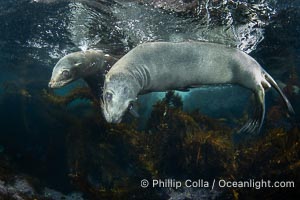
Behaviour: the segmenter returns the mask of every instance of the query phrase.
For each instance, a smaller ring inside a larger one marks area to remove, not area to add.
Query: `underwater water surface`
[[[111,0],[0,0],[0,185],[0,199],[96,199],[264,199],[298,199],[300,195],[300,133],[299,129],[300,115],[299,81],[300,67],[300,1],[294,0]],[[59,59],[72,52],[90,49],[101,49],[106,53],[120,58],[140,43],[162,41],[178,42],[191,40],[213,42],[240,49],[255,58],[276,81],[294,107],[295,115],[289,116],[282,100],[273,88],[266,92],[266,115],[262,129],[258,135],[236,134],[250,116],[254,106],[251,92],[238,86],[201,87],[188,92],[174,91],[147,94],[139,97],[138,106],[139,118],[126,114],[121,124],[108,124],[102,115],[98,99],[94,98],[83,79],[58,89],[49,89],[48,84],[53,68]],[[250,181],[258,183],[250,187],[212,187],[213,183],[223,183],[219,180],[234,181]],[[281,187],[258,187],[261,179],[282,183]],[[195,187],[174,187],[179,183],[184,184],[186,180],[195,181]],[[149,181],[149,187],[140,186],[143,180]],[[152,185],[154,180],[161,180],[160,187]]]

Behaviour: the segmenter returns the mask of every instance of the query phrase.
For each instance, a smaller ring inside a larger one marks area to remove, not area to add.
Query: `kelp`
[[[146,131],[137,131],[134,123],[130,124],[122,123],[118,125],[106,124],[103,118],[99,119],[102,125],[103,135],[98,144],[98,151],[91,155],[95,156],[98,154],[103,156],[95,159],[100,162],[92,163],[96,166],[101,166],[103,171],[107,174],[107,178],[113,182],[109,188],[103,184],[97,191],[101,191],[102,195],[107,194],[116,198],[120,198],[139,191],[138,177],[158,178],[165,179],[163,178],[175,177],[179,180],[184,180],[184,178],[191,178],[196,179],[200,177],[209,180],[221,178],[231,180],[237,180],[248,177],[254,177],[279,176],[288,171],[290,174],[294,170],[298,169],[297,154],[291,152],[299,152],[299,146],[294,144],[298,144],[298,129],[291,130],[291,133],[286,133],[284,129],[271,129],[267,131],[266,137],[262,137],[255,140],[250,144],[236,146],[231,138],[233,130],[224,124],[219,120],[209,118],[196,111],[189,114],[182,111],[183,103],[178,95],[173,92],[168,92],[165,98],[155,104],[147,125]],[[126,161],[135,167],[135,173],[130,175],[124,171],[122,164],[113,161],[121,158],[127,157]],[[228,190],[235,199],[248,193],[247,189]],[[78,142],[86,141],[87,144],[97,146],[94,142],[84,140],[79,136],[82,131],[78,131],[78,136],[72,138],[79,138]],[[117,181],[113,181],[113,174],[117,172],[120,176]],[[274,116],[273,121],[280,120],[282,115]],[[283,163],[284,168],[277,168],[279,163]],[[260,166],[271,167],[266,170],[262,169]],[[282,153],[282,149],[286,149],[286,153]],[[126,154],[119,155],[120,152],[126,152]],[[86,133],[85,137],[90,138]],[[83,166],[81,170],[86,170]],[[83,124],[82,127],[88,127]],[[125,183],[129,184],[123,187]],[[74,145],[78,147],[81,145]],[[78,153],[75,155],[82,155]]]
[[[296,187],[300,182],[300,170],[299,166],[300,154],[300,145],[299,147],[300,138],[299,127],[295,127],[288,131],[281,128],[268,129],[266,136],[258,140],[236,150],[236,163],[238,163],[239,167],[235,176],[236,179],[247,179],[254,178],[257,180],[262,180],[260,179],[275,181],[293,181],[295,185],[295,188],[270,188],[258,190],[243,188],[238,189],[238,193],[240,193],[241,198],[257,198],[282,199],[287,199],[300,194]]]
[[[56,105],[62,105],[66,106],[67,105],[73,101],[77,99],[85,99],[90,100],[94,103],[97,104],[97,100],[92,94],[90,90],[90,89],[82,87],[83,88],[78,88],[74,89],[69,93],[65,96],[61,96],[55,95],[52,93],[46,90],[43,90],[42,92],[42,96],[50,103],[52,103]]]
[[[108,124],[102,116],[99,105],[92,103],[86,109],[94,111],[84,115],[72,115],[73,110],[64,111],[63,106],[79,98],[92,99],[87,89],[77,89],[65,97],[43,92],[44,104],[48,104],[49,116],[59,119],[60,123],[67,123],[65,129],[65,138],[66,158],[68,162],[70,182],[90,199],[166,199],[167,192],[154,188],[140,188],[141,179],[163,179],[174,178],[180,181],[187,179],[203,179],[209,181],[222,179],[229,180],[261,179],[284,180],[294,180],[295,184],[299,184],[300,165],[299,128],[294,124],[293,128],[284,128],[275,126],[284,116],[282,109],[276,105],[271,108],[272,115],[267,116],[267,123],[272,124],[265,127],[264,134],[244,143],[235,143],[232,138],[234,130],[225,123],[223,119],[214,119],[204,115],[197,111],[188,114],[182,110],[184,101],[172,91],[167,93],[165,97],[154,105],[145,130],[137,130],[137,120],[128,119],[126,123],[114,124]],[[236,199],[265,197],[280,198],[284,191],[279,189],[269,190],[257,190],[249,188],[228,188],[221,191],[220,198],[232,198]],[[0,176],[3,180],[6,171],[0,167]],[[296,190],[291,190],[291,194],[297,194]]]

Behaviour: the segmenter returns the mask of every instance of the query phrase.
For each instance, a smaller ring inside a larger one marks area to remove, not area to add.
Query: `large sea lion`
[[[104,79],[105,74],[108,70],[117,60],[116,58],[107,54],[100,50],[85,50],[87,51],[82,51],[71,53],[65,56],[59,60],[53,69],[52,76],[48,85],[51,88],[59,88],[64,86],[78,79],[83,78],[90,88],[95,97],[100,98],[101,94],[102,94],[102,90]]]
[[[194,87],[200,87],[204,85],[237,84],[254,92],[256,101],[254,116],[242,127],[241,131],[246,132],[259,132],[264,118],[265,110],[265,90],[273,86],[282,97],[290,113],[294,112],[292,107],[288,100],[271,76],[263,69],[255,59],[243,52],[237,49],[218,44],[202,42],[183,42],[179,43],[163,42],[154,42],[139,45],[129,52],[113,65],[105,77],[103,92],[103,97],[101,105],[104,116],[108,122],[119,123],[125,111],[130,107],[131,103],[137,99],[137,95],[151,92],[173,90],[184,90]]]

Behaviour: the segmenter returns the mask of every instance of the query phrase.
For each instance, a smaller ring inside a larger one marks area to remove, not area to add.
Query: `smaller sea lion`
[[[64,86],[78,79],[83,78],[90,88],[93,94],[98,98],[101,96],[104,79],[104,75],[107,71],[117,60],[117,59],[107,54],[100,50],[89,50],[85,51],[80,51],[68,54],[59,60],[53,69],[52,74],[50,81],[48,85],[51,88],[59,88]]]

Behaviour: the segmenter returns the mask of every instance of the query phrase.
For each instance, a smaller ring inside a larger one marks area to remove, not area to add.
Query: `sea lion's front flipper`
[[[260,88],[256,91],[255,92],[255,105],[254,110],[252,116],[246,123],[238,132],[238,133],[255,134],[259,133],[263,123],[265,112],[265,93],[263,88],[262,87],[258,87]]]
[[[191,90],[188,88],[178,88],[175,90],[182,92],[189,92]]]
[[[202,86],[203,85],[190,85],[190,86],[178,88],[176,88],[177,91],[186,92],[190,92],[190,89],[198,88]]]
[[[139,118],[138,110],[137,106],[138,107],[137,103],[136,102],[132,102],[129,107],[129,113],[133,116],[137,118]]]

